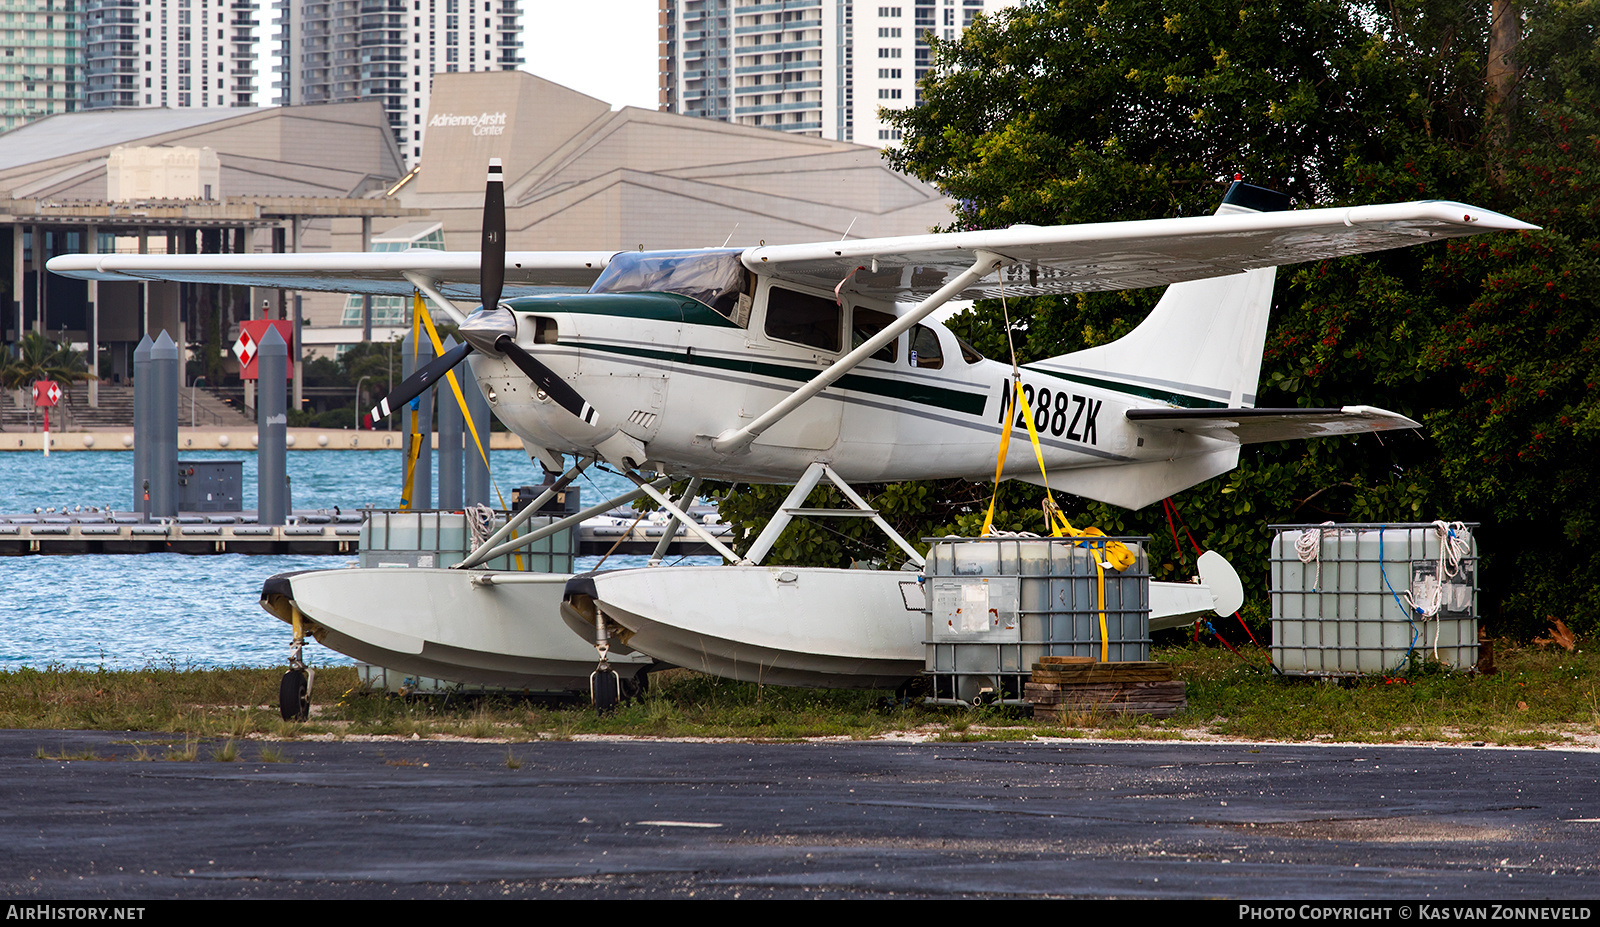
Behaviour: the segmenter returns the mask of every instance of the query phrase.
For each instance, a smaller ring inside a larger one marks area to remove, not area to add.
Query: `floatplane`
[[[1374,407],[1260,408],[1254,404],[1277,266],[1535,225],[1448,200],[1291,210],[1287,196],[1235,180],[1214,215],[737,248],[659,251],[507,252],[500,163],[489,169],[482,251],[265,255],[78,255],[53,258],[51,271],[85,279],[179,281],[429,297],[466,339],[406,380],[372,414],[386,416],[466,362],[495,414],[558,479],[460,562],[442,569],[313,571],[276,577],[263,589],[263,605],[302,632],[359,659],[429,676],[526,688],[589,689],[603,705],[660,662],[781,685],[892,687],[922,672],[924,620],[913,573],[762,566],[779,535],[823,479],[835,485],[854,507],[825,513],[870,518],[917,568],[924,560],[851,486],[860,482],[1013,478],[1136,509],[1235,468],[1242,444],[1419,428],[1410,418]],[[987,358],[931,317],[946,302],[1164,286],[1168,287],[1148,317],[1121,340],[1021,366]],[[723,566],[627,569],[569,577],[484,570],[482,564],[597,513],[647,496],[728,562]],[[705,479],[795,485],[783,506],[742,556],[683,512]],[[1151,627],[1176,626],[1209,611],[1231,614],[1243,597],[1236,574],[1212,553],[1197,584],[1152,583]],[[517,537],[515,532],[554,495],[598,461],[626,475],[636,489]],[[996,461],[1004,433],[1022,436]]]

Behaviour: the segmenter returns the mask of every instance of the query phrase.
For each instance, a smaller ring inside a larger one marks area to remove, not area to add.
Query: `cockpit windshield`
[[[621,252],[612,257],[607,267],[591,287],[590,293],[664,292],[681,295],[696,300],[730,319],[734,317],[747,272],[739,260],[740,251],[733,249],[707,249],[688,251]]]

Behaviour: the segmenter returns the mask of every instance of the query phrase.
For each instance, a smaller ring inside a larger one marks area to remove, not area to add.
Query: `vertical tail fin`
[[[1160,401],[1188,407],[1251,407],[1255,402],[1276,268],[1264,268],[1233,275],[1170,285],[1148,317],[1128,335],[1112,343],[1048,359],[1034,365],[1058,373],[1106,381]],[[1229,189],[1217,214],[1279,211],[1289,208],[1288,196],[1236,181]]]

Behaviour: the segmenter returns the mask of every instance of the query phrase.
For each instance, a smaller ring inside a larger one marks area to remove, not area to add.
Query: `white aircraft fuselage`
[[[978,356],[943,325],[927,320],[840,380],[731,457],[712,448],[713,437],[756,418],[842,355],[855,314],[865,312],[894,314],[895,306],[845,300],[839,311],[840,348],[831,350],[769,335],[766,314],[769,283],[761,281],[746,328],[687,298],[664,293],[602,294],[522,298],[507,302],[518,320],[518,343],[571,384],[599,412],[592,426],[540,395],[515,366],[501,357],[476,352],[469,360],[496,416],[528,443],[559,453],[589,455],[617,432],[642,446],[651,469],[731,480],[792,484],[812,462],[826,462],[845,480],[872,482],[947,478],[992,479],[1012,373],[1010,365]],[[1047,469],[1057,471],[1115,463],[1197,456],[1234,447],[1227,441],[1132,425],[1123,413],[1155,401],[1026,367],[1021,376]],[[1005,475],[1039,471],[1019,409]],[[806,294],[831,301],[833,294]]]

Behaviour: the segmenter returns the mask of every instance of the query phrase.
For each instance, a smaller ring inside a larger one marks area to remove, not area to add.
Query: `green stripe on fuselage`
[[[1162,390],[1140,387],[1118,381],[1104,380],[1040,368],[1030,365],[1023,365],[1022,369],[1038,374],[1128,395],[1137,396],[1184,408],[1228,408],[1225,403]]]
[[[514,311],[602,315],[727,328],[739,328],[731,320],[691,298],[665,293],[629,293],[625,294],[584,294],[523,297],[505,301]],[[921,404],[975,416],[983,416],[987,400],[987,394],[948,389],[918,382],[847,373],[832,385],[839,388]],[[802,383],[809,381],[819,372],[814,368],[699,354],[684,350],[666,350],[587,342],[560,342],[585,349],[688,365],[725,370]]]
[[[987,395],[932,386],[918,382],[897,380],[851,373],[847,373],[834,382],[834,387],[927,405],[974,416],[983,416]],[[580,348],[654,359],[672,363],[725,370],[803,383],[813,379],[819,371],[814,368],[802,368],[779,364],[683,352],[648,349],[627,346],[583,343]]]
[[[738,328],[734,322],[707,306],[691,298],[674,294],[650,292],[646,293],[571,294],[521,297],[505,301],[513,311],[530,313],[541,312],[600,315],[730,328]]]

